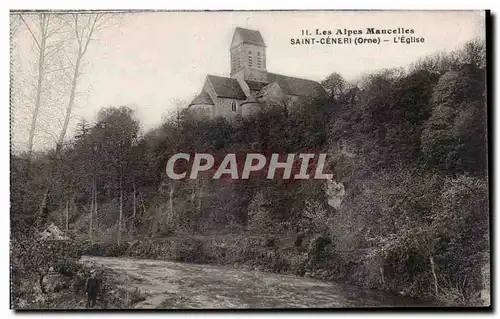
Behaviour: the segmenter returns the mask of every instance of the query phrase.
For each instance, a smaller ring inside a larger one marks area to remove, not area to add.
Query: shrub
[[[133,305],[145,300],[146,300],[146,298],[144,294],[142,293],[138,287],[136,287],[136,289],[131,292],[130,293],[128,296],[128,300],[130,305]]]
[[[198,239],[190,238],[182,238],[173,242],[171,248],[170,255],[171,259],[175,261],[186,262],[203,262],[207,260],[203,250],[203,241]]]
[[[68,277],[73,277],[80,271],[81,271],[83,266],[77,260],[73,259],[69,259],[58,263],[55,265],[54,270],[55,270],[61,274]]]

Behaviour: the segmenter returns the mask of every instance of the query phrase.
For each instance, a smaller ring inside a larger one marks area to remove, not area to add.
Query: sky
[[[346,80],[353,80],[363,74],[384,68],[405,67],[420,58],[436,52],[454,50],[473,38],[484,35],[484,16],[482,12],[462,11],[334,11],[261,11],[229,12],[143,12],[127,13],[121,16],[118,23],[100,32],[85,57],[86,63],[78,88],[86,93],[78,97],[70,131],[79,119],[84,118],[92,122],[102,107],[126,105],[134,109],[144,131],[156,127],[180,100],[187,104],[200,91],[207,74],[230,76],[229,48],[235,27],[242,27],[260,31],[267,46],[267,71],[320,81],[333,72],[340,73]],[[390,41],[379,44],[356,45],[352,44],[336,45],[290,45],[290,38],[300,38],[303,29],[313,32],[317,29],[323,30],[352,29],[365,31],[371,28],[399,28],[414,29],[412,36],[425,39],[424,43],[401,44],[393,42],[393,35],[381,37]],[[29,121],[30,106],[15,101],[11,104],[13,117],[25,118],[14,123],[11,134],[15,145],[19,150],[26,144]],[[12,55],[20,55],[21,72],[13,75],[14,81],[25,73],[36,57],[32,52],[32,42],[27,31],[20,26]],[[40,123],[50,124],[53,117],[59,116],[46,112]],[[36,141],[39,148],[47,144],[47,137],[40,136]]]

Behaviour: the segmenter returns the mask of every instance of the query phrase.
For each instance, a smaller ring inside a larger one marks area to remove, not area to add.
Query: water
[[[132,290],[139,288],[146,296],[146,300],[134,305],[137,308],[192,309],[200,308],[205,309],[211,308],[220,309],[249,308],[322,308],[383,307],[399,307],[432,306],[422,301],[403,297],[392,294],[339,283],[324,282],[319,280],[291,275],[285,275],[210,265],[190,264],[157,260],[83,256],[82,262],[92,262],[112,270],[117,273],[117,279],[122,287]]]

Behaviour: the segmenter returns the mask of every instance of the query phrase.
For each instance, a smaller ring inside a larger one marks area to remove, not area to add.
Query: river
[[[94,263],[116,273],[119,285],[129,290],[139,289],[146,296],[146,300],[136,304],[134,308],[165,309],[226,309],[249,308],[338,308],[381,307],[401,307],[432,306],[424,302],[384,292],[338,283],[326,282],[309,278],[211,265],[193,264],[143,259],[100,257],[92,257],[85,256],[81,259],[85,263]]]

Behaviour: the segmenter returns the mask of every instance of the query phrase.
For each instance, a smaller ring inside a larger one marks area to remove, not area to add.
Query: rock
[[[53,223],[47,227],[44,231],[38,234],[41,239],[44,240],[68,240],[69,238],[65,236],[63,232],[55,225]]]
[[[329,180],[328,182],[327,180],[327,186],[326,193],[329,206],[333,207],[334,208],[339,208],[346,194],[344,185],[342,183],[338,183],[333,180]]]

